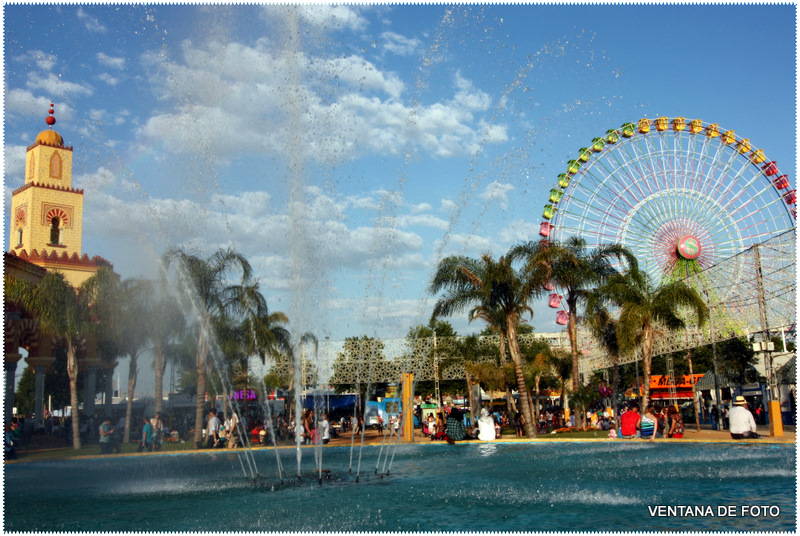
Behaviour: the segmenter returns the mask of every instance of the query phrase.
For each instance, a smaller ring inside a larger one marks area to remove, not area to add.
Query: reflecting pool
[[[363,450],[359,483],[349,471],[350,451],[347,447],[324,448],[323,468],[330,470],[330,478],[318,483],[311,451],[303,457],[309,473],[300,480],[289,476],[282,487],[276,475],[274,451],[264,449],[254,453],[262,479],[258,486],[245,479],[237,456],[229,452],[190,453],[11,464],[5,466],[5,531],[530,531],[793,531],[796,523],[796,462],[794,445],[637,443],[615,442],[589,443],[532,443],[401,445],[397,450],[388,476],[375,475],[378,447],[368,447]],[[657,506],[701,506],[680,515],[660,515]],[[292,467],[295,450],[281,450],[283,467]],[[741,510],[752,505],[770,506],[757,517]]]

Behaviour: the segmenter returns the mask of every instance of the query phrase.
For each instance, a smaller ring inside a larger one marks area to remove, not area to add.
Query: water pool
[[[235,453],[218,452],[11,464],[5,466],[4,527],[6,531],[561,531],[794,531],[796,526],[796,447],[752,444],[596,443],[538,443],[419,445],[399,446],[389,476],[382,479],[374,473],[379,448],[364,449],[359,482],[348,472],[350,452],[348,447],[325,448],[323,466],[331,470],[331,479],[316,483],[312,451],[304,451],[303,468],[308,477],[299,482],[290,478],[282,488],[275,474],[275,452],[266,449],[255,453],[264,486],[254,486],[245,480]],[[295,451],[281,451],[284,470],[296,473]],[[676,515],[657,506],[699,506],[703,509]],[[741,509],[752,505],[773,507],[756,517]]]

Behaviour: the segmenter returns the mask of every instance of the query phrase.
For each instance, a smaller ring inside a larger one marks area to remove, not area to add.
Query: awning
[[[777,372],[779,383],[783,384],[796,385],[796,357],[792,357],[789,361],[782,366]]]
[[[697,391],[710,391],[715,389],[714,380],[714,374],[711,372],[707,373],[697,382],[695,387]],[[724,375],[720,374],[717,375],[718,381],[718,386],[720,389],[725,388],[731,388],[735,387],[734,383]]]

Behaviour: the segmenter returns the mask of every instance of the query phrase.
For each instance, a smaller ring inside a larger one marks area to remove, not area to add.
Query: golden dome
[[[63,138],[54,130],[49,129],[41,132],[37,135],[36,139],[36,143],[40,143],[52,146],[63,146]]]

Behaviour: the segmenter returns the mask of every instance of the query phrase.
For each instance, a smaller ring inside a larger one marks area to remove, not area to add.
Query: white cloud
[[[400,227],[420,226],[440,229],[445,230],[449,228],[449,222],[432,215],[406,215],[398,217],[398,223]]]
[[[487,186],[483,193],[478,196],[483,199],[494,203],[498,203],[501,208],[506,209],[508,205],[508,193],[515,188],[513,185],[506,183],[501,183],[494,181]]]
[[[34,66],[39,69],[44,71],[48,71],[52,70],[58,60],[55,55],[44,52],[40,50],[29,50],[19,55],[11,57],[14,61],[26,63],[32,67]]]
[[[13,185],[14,188],[21,186],[24,182],[26,152],[27,148],[24,146],[4,144],[3,159],[4,181],[5,185]]]
[[[91,32],[98,33],[106,33],[107,29],[105,26],[100,23],[98,19],[94,18],[84,11],[82,7],[79,7],[77,14],[78,19],[82,21],[86,29]]]
[[[384,42],[383,46],[385,50],[391,53],[402,56],[408,56],[419,53],[422,49],[422,41],[416,38],[409,38],[393,32],[383,32],[380,37]]]
[[[235,43],[183,43],[183,58],[173,59],[165,55],[151,54],[143,58],[157,96],[167,101],[182,103],[179,108],[164,110],[147,119],[139,131],[144,146],[156,140],[174,153],[195,151],[197,134],[204,136],[205,147],[213,148],[216,158],[227,161],[234,153],[285,154],[291,150],[298,157],[332,165],[367,154],[396,155],[405,149],[446,157],[474,154],[483,144],[505,140],[503,127],[489,127],[475,114],[488,108],[490,99],[458,75],[453,99],[424,106],[408,106],[400,100],[405,84],[395,73],[385,71],[360,56],[329,58],[275,52],[267,39],[261,39],[251,46]],[[301,145],[291,140],[304,140]]]
[[[417,205],[412,206],[411,208],[411,212],[413,213],[417,213],[424,212],[432,210],[432,206],[428,203],[424,202]]]
[[[43,90],[49,94],[55,96],[84,95],[92,95],[93,91],[91,87],[63,80],[61,77],[52,73],[46,76],[39,75],[38,73],[31,73],[26,83],[26,87],[33,89],[39,89]]]
[[[37,117],[42,117],[41,126],[46,126],[44,119],[47,115],[51,100],[47,98],[35,96],[31,91],[20,89],[12,89],[6,92],[4,102],[5,113],[14,113],[26,116]],[[56,118],[68,118],[72,116],[72,107],[59,103],[56,107]]]
[[[292,6],[280,6],[274,5],[264,6],[264,11],[267,17],[289,17],[288,10],[292,9],[295,13],[297,19],[305,24],[324,29],[328,31],[341,28],[356,31],[362,31],[367,25],[367,20],[360,15],[356,6],[340,5],[321,5],[301,4]]]
[[[441,210],[445,212],[451,212],[456,209],[457,205],[454,201],[447,199],[442,199],[441,202]]]
[[[100,80],[104,82],[109,85],[114,86],[118,85],[120,83],[120,79],[113,76],[107,73],[101,73],[96,77]]]
[[[98,52],[96,57],[99,63],[105,66],[120,70],[125,68],[126,63],[125,58],[121,57],[113,57],[106,54],[102,52]]]
[[[508,245],[533,240],[537,240],[540,238],[538,234],[539,228],[539,223],[533,223],[519,219],[511,222],[503,229],[500,231],[499,236],[502,241]]]

